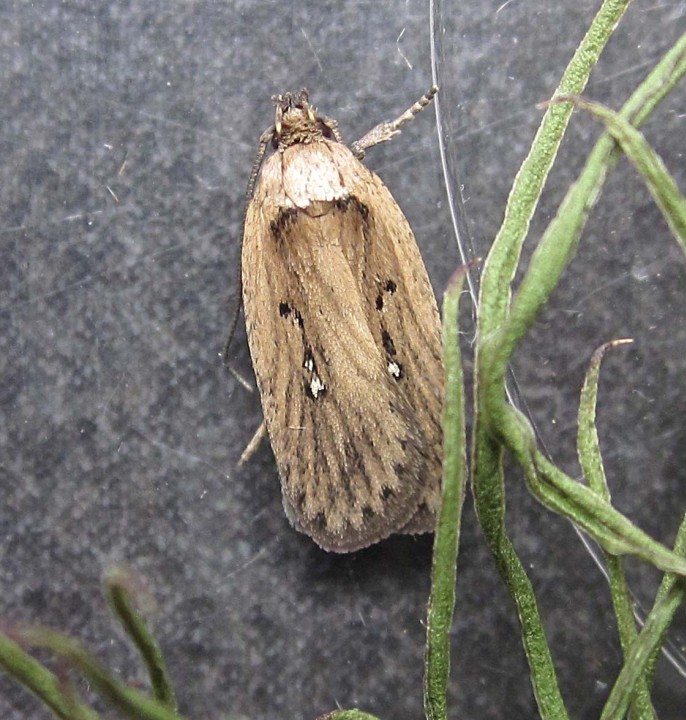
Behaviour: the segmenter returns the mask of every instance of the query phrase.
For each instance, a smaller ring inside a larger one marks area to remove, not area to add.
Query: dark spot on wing
[[[367,223],[369,215],[369,210],[367,206],[354,196],[349,196],[337,199],[334,205],[337,210],[344,212],[351,209],[357,212],[360,216],[365,224]]]
[[[369,215],[369,210],[366,205],[355,198],[353,198],[355,206],[359,213],[365,223],[368,221]]]
[[[275,240],[279,242],[284,239],[284,234],[290,225],[292,225],[299,212],[299,210],[295,208],[281,208],[278,213],[277,218],[270,223],[270,231]]]
[[[381,337],[383,347],[386,353],[388,362],[387,369],[389,373],[396,380],[400,380],[403,376],[403,366],[395,359],[396,353],[396,349],[393,340],[387,330],[382,329]]]
[[[366,481],[367,479],[364,464],[362,456],[356,446],[351,441],[346,441],[345,446],[345,454],[346,468],[347,472],[360,472]]]
[[[292,316],[293,320],[301,329],[304,325],[302,317],[299,311],[291,306],[288,302],[283,301],[279,303],[279,312],[280,316],[286,319]]]
[[[384,306],[384,300],[383,293],[386,292],[392,294],[396,292],[397,288],[396,284],[393,280],[388,280],[383,286],[379,286],[383,289],[378,295],[376,299],[376,309],[379,311],[383,310]]]
[[[396,355],[396,351],[393,340],[388,332],[384,329],[382,332],[382,341],[384,349],[388,355],[392,357]]]

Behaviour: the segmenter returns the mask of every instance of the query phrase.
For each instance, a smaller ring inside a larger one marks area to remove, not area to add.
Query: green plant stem
[[[380,720],[375,716],[356,709],[349,709],[351,710],[334,711],[318,717],[317,720]]]
[[[663,579],[654,605],[646,620],[643,628],[629,650],[627,660],[615,683],[601,715],[601,720],[619,720],[624,717],[634,694],[635,687],[641,677],[650,686],[654,664],[674,615],[686,597],[686,582],[684,578],[667,573]],[[686,556],[686,515],[680,526],[674,548],[676,554]]]
[[[592,490],[567,476],[554,465],[537,449],[533,430],[527,418],[520,412],[508,406],[503,414],[502,423],[511,441],[510,448],[524,472],[530,490],[539,501],[555,512],[568,518],[590,535],[612,554],[632,554],[651,563],[657,568],[682,575],[686,575],[686,560],[649,537],[603,499],[598,497]]]
[[[489,393],[495,393],[504,400],[504,376],[494,381],[488,367],[490,362],[487,341],[505,323],[510,299],[510,286],[516,270],[524,240],[544,184],[569,121],[570,111],[551,107],[546,111],[529,153],[516,178],[509,196],[504,220],[485,265],[481,285],[475,367],[475,418],[472,459],[474,496],[478,517],[499,571],[512,595],[522,629],[522,638],[530,668],[532,685],[541,716],[546,720],[562,720],[567,717],[531,583],[505,531],[505,502],[502,460],[503,448],[493,435],[487,411]],[[607,0],[601,7],[564,73],[557,94],[580,93],[611,34],[630,2]]]
[[[484,404],[497,429],[497,416],[506,399],[502,390],[507,366],[516,347],[533,323],[555,287],[563,270],[573,254],[587,217],[598,196],[607,173],[619,157],[613,137],[607,131],[598,141],[576,183],[570,188],[555,217],[546,230],[532,257],[505,324],[491,327],[493,331],[482,342],[480,348],[483,354],[482,366],[484,370],[488,392],[484,392]],[[686,71],[686,34],[684,34],[656,66],[623,107],[619,115],[636,126],[645,121],[649,115],[674,87]]]
[[[479,328],[482,338],[501,327],[507,315],[510,293],[510,286],[518,264],[522,246],[544,185],[553,163],[571,116],[571,108],[558,105],[549,105],[544,115],[529,152],[515,179],[507,203],[504,219],[485,264],[482,276],[479,309]],[[612,33],[630,4],[630,0],[606,0],[602,5],[562,76],[554,95],[580,94],[586,86],[590,75]]]
[[[548,299],[573,251],[590,208],[595,201],[609,166],[615,159],[614,140],[606,133],[597,143],[577,183],[570,189],[555,218],[550,224],[534,254],[511,309],[507,322],[500,332],[491,333],[480,345],[479,381],[482,387],[479,410],[481,419],[490,431],[512,450],[525,468],[530,487],[544,504],[576,522],[611,553],[633,553],[648,560],[664,570],[685,574],[686,562],[642,533],[606,503],[552,466],[535,448],[535,440],[529,424],[507,404],[503,389],[506,368],[513,351],[533,322],[538,312]],[[645,120],[648,114],[686,72],[686,36],[685,34],[657,65],[622,109],[621,115],[637,122]]]
[[[556,98],[556,102],[568,100],[581,108],[590,112],[604,123],[608,131],[640,174],[683,251],[686,252],[686,200],[658,154],[650,146],[641,132],[634,127],[621,115],[598,103],[580,97]]]
[[[68,661],[75,668],[112,704],[128,717],[138,720],[182,720],[180,715],[157,701],[117,680],[96,658],[86,651],[80,643],[63,634],[41,628],[28,628],[21,631],[22,639],[29,644],[46,648]]]
[[[40,699],[57,717],[63,720],[72,720],[76,717],[91,720],[98,720],[100,716],[85,704],[78,703],[72,695],[67,697],[63,684],[55,675],[30,655],[17,643],[5,635],[0,633],[0,666],[11,676]]]
[[[578,416],[578,430],[577,445],[580,464],[590,488],[600,497],[609,503],[611,499],[610,491],[607,483],[596,426],[597,397],[601,363],[604,355],[609,349],[633,342],[629,340],[618,340],[606,344],[595,350],[587,372],[582,390]],[[620,558],[605,552],[604,557],[608,573],[611,596],[617,623],[619,638],[625,660],[628,659],[630,649],[638,635],[633,610],[631,594]],[[650,698],[649,688],[645,678],[641,677],[636,684],[630,714],[631,720],[654,720],[656,716]]]
[[[427,616],[427,635],[424,682],[424,708],[428,720],[447,720],[447,690],[450,666],[450,631],[452,626],[455,601],[456,568],[462,511],[465,493],[466,449],[463,376],[459,340],[458,316],[459,302],[467,267],[462,267],[454,274],[445,293],[443,305],[443,354],[445,366],[445,396],[443,418],[444,448],[442,496],[434,541],[431,592]]]
[[[112,610],[139,651],[148,671],[154,698],[176,712],[177,704],[173,688],[159,644],[154,636],[150,631],[143,617],[136,607],[126,587],[131,584],[130,574],[122,568],[115,568],[105,577],[104,592]]]

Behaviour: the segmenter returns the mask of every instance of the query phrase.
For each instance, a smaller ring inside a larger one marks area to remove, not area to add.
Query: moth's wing
[[[373,172],[359,164],[349,178],[343,172],[343,180],[351,189],[355,204],[365,209],[366,223],[364,233],[369,249],[361,262],[365,269],[359,280],[364,289],[365,311],[376,342],[383,348],[390,368],[396,371],[398,392],[404,396],[410,406],[414,423],[423,429],[422,448],[425,464],[420,502],[412,521],[397,532],[416,533],[433,531],[440,500],[440,483],[442,475],[442,431],[441,427],[444,390],[440,321],[435,296],[415,239],[408,222],[386,186]],[[354,246],[356,239],[352,238],[345,254],[354,262],[360,246]],[[333,152],[344,156],[348,149],[341,145],[332,147]],[[346,163],[339,163],[345,168],[350,166]]]
[[[364,210],[353,202],[332,201],[312,204],[307,210],[284,208],[268,178],[279,169],[266,164],[257,193],[248,210],[242,256],[244,302],[249,342],[268,431],[279,469],[286,509],[294,523],[325,549],[341,552],[362,548],[406,527],[425,503],[427,475],[434,469],[422,423],[390,367],[376,316],[376,327],[370,327],[369,298],[362,288],[371,287],[372,306],[376,301],[376,283],[388,273],[374,265],[376,239],[369,233]],[[414,360],[409,361],[410,377],[414,374]],[[268,159],[275,165],[279,156]]]

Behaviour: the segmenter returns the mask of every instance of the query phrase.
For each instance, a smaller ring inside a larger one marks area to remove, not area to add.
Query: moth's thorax
[[[293,145],[269,157],[263,166],[259,185],[259,192],[264,193],[280,207],[306,209],[316,204],[335,201],[348,198],[367,171],[346,146],[334,141],[322,139],[320,141]]]
[[[321,141],[325,136],[325,132],[329,129],[316,114],[312,108],[308,106],[304,108],[290,108],[278,117],[274,138],[274,144],[280,151],[294,145],[303,144]]]

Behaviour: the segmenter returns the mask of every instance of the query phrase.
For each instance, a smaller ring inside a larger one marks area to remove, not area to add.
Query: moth
[[[275,124],[262,134],[250,178],[241,257],[242,293],[248,341],[268,434],[279,470],[285,511],[294,528],[309,535],[324,550],[341,553],[355,551],[397,533],[433,532],[441,492],[443,373],[438,309],[433,291],[409,223],[381,179],[361,163],[367,149],[398,134],[400,128],[430,102],[438,89],[434,87],[395,121],[382,123],[349,147],[344,144],[336,122],[310,106],[307,90],[275,96]],[[265,159],[269,145],[273,152]]]

